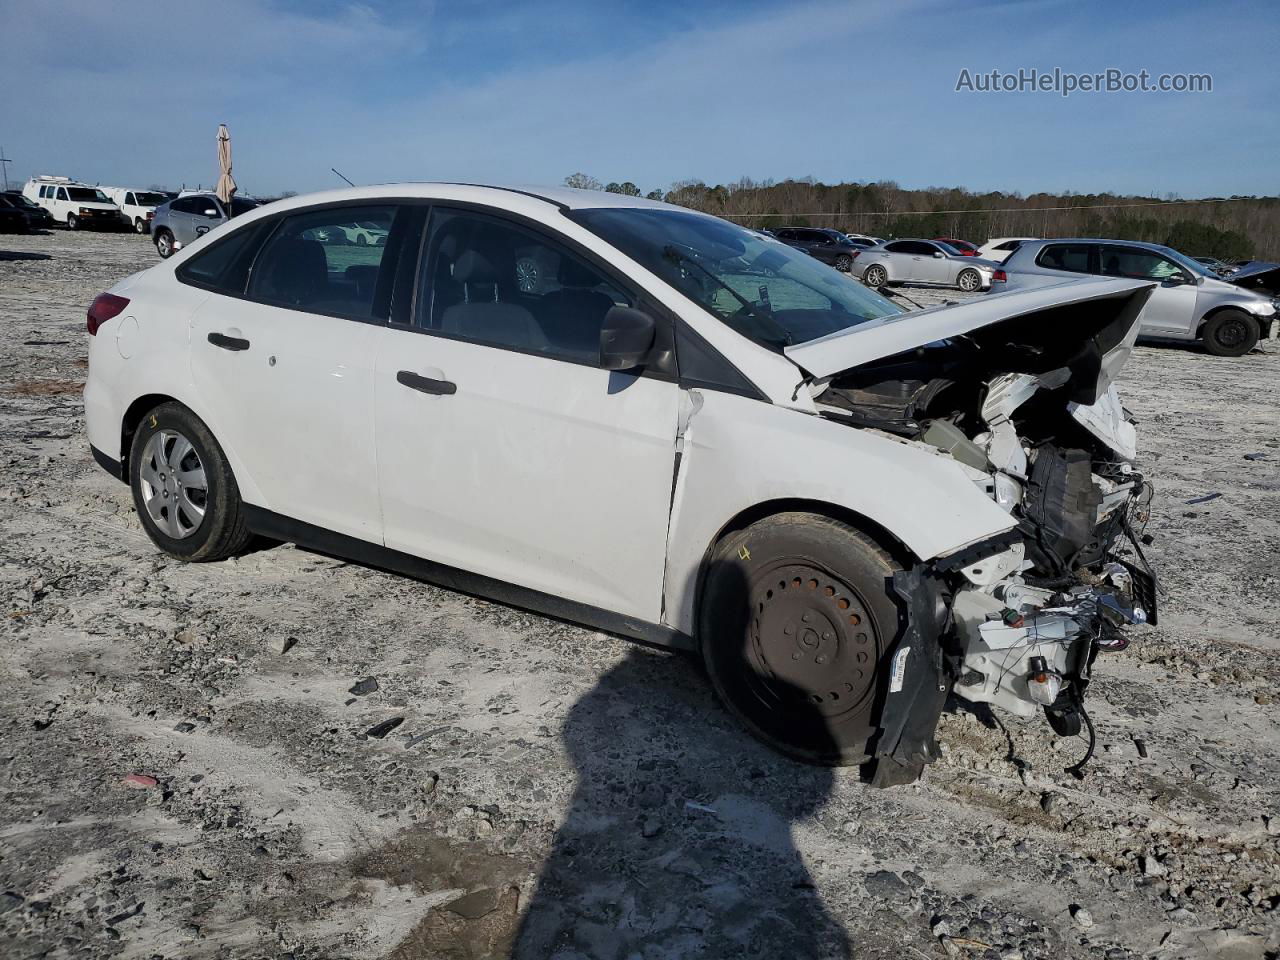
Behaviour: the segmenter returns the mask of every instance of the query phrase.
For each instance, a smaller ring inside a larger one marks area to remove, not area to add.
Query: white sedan
[[[900,239],[886,242],[861,251],[854,264],[853,273],[868,286],[875,288],[906,282],[954,287],[966,292],[989,289],[997,264],[967,255],[941,241],[917,239]]]
[[[626,636],[700,652],[723,702],[755,735],[795,757],[822,763],[876,762],[876,783],[910,781],[936,753],[932,734],[947,690],[1026,715],[1042,709],[1058,730],[1079,723],[1091,659],[1125,621],[1152,617],[1148,574],[1122,536],[1129,508],[1147,489],[1133,465],[1133,432],[1110,383],[1131,349],[1148,283],[1100,278],[904,315],[892,302],[803,253],[706,214],[599,191],[418,184],[357,188],[289,199],[245,214],[96,298],[88,313],[87,435],[97,462],[131,486],[141,524],[159,548],[185,561],[213,561],[240,552],[257,532]],[[357,221],[387,243],[354,247],[339,228]],[[518,265],[531,257],[555,275],[530,286]],[[1029,415],[1014,414],[1043,388]],[[1066,312],[1071,324],[1039,322]]]

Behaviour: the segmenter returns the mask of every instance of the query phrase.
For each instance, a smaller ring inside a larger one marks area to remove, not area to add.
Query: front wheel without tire
[[[130,483],[137,512],[149,536],[160,549],[179,559],[197,562],[223,559],[243,550],[250,540],[237,485],[226,457],[205,424],[186,407],[170,401],[147,413],[134,435],[129,456]]]
[[[771,516],[727,537],[715,550],[706,578],[699,613],[699,634],[702,652],[712,684],[726,706],[755,736],[791,757],[813,763],[842,765],[864,763],[867,743],[877,732],[887,656],[899,631],[900,611],[891,594],[891,578],[900,567],[870,538],[846,524],[815,514],[788,513]]]
[[[1259,326],[1249,314],[1238,310],[1224,310],[1214,315],[1207,323],[1202,330],[1201,336],[1205,349],[1212,354],[1225,357],[1237,357],[1246,354],[1256,346],[1259,338]]]

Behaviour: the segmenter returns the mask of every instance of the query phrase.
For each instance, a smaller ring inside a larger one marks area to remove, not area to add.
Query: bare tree
[[[581,172],[576,172],[566,177],[564,180],[565,185],[572,188],[594,190],[602,190],[602,183],[596,178]]]

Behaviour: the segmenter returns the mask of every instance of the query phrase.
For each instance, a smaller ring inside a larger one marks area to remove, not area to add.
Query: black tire
[[[166,259],[171,256],[175,252],[173,246],[174,239],[172,233],[166,229],[163,228],[155,232],[153,240],[159,255],[162,259]]]
[[[139,217],[134,220],[134,229],[136,233],[144,235],[148,232],[148,226],[146,221],[143,218]]]
[[[853,258],[845,253],[837,257],[833,265],[838,271],[847,273],[850,272],[853,262]]]
[[[68,230],[73,231],[78,230],[80,226],[78,217],[74,214],[69,213],[66,222],[66,226]]]
[[[1260,332],[1258,324],[1248,313],[1238,310],[1222,310],[1211,317],[1201,330],[1201,338],[1206,351],[1216,356],[1229,357],[1239,357],[1251,351],[1259,340]]]
[[[713,687],[728,709],[754,736],[787,755],[812,764],[843,765],[865,763],[867,742],[877,733],[889,653],[898,634],[902,615],[892,596],[889,582],[900,566],[874,541],[851,526],[817,514],[785,513],[769,517],[725,538],[714,551],[704,584],[699,611],[699,636],[703,656]]]
[[[965,268],[957,275],[957,288],[966,292],[974,292],[981,289],[982,282],[980,272],[971,268]]]
[[[177,402],[168,402],[156,407],[144,416],[132,440],[129,459],[129,480],[137,512],[148,535],[161,550],[179,559],[192,562],[203,562],[221,560],[243,551],[251,539],[244,516],[243,506],[233,473],[221,448],[205,424],[189,409]],[[176,433],[190,442],[207,481],[203,518],[193,532],[181,538],[172,536],[159,526],[147,507],[142,480],[149,442],[162,430],[165,434]]]
[[[868,267],[863,276],[864,281],[867,286],[876,289],[887,284],[888,278],[887,272],[883,266],[876,264]]]
[[[356,245],[361,246],[366,246],[368,242],[366,236],[363,234],[357,234],[356,241]]]

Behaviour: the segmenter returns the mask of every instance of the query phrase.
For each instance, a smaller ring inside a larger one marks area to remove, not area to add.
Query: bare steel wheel
[[[204,519],[208,501],[208,480],[202,463],[191,441],[177,431],[159,430],[152,435],[143,452],[143,458],[139,468],[142,498],[147,512],[155,523],[174,539],[185,539],[196,533]]]
[[[1251,316],[1243,311],[1230,309],[1218,311],[1204,326],[1201,332],[1202,341],[1206,350],[1214,355],[1228,357],[1242,356],[1252,350],[1258,341],[1260,332],[1257,324]]]
[[[977,271],[972,269],[963,269],[957,279],[957,285],[960,290],[966,292],[973,292],[979,289],[981,285],[981,277]]]
[[[885,285],[888,279],[886,270],[882,266],[876,265],[868,267],[864,275],[864,280],[867,286],[873,288],[878,288]]]
[[[152,542],[169,554],[188,561],[219,560],[243,550],[250,538],[236,481],[225,455],[205,424],[189,409],[175,401],[161,404],[143,416],[134,433],[129,452],[129,479],[139,517]]]
[[[768,517],[724,539],[715,552],[707,573],[699,610],[699,639],[712,683],[729,710],[757,737],[795,758],[823,764],[851,764],[866,761],[866,744],[878,730],[885,683],[884,664],[898,634],[901,614],[889,588],[898,565],[868,537],[844,523],[815,514],[786,513]]]

